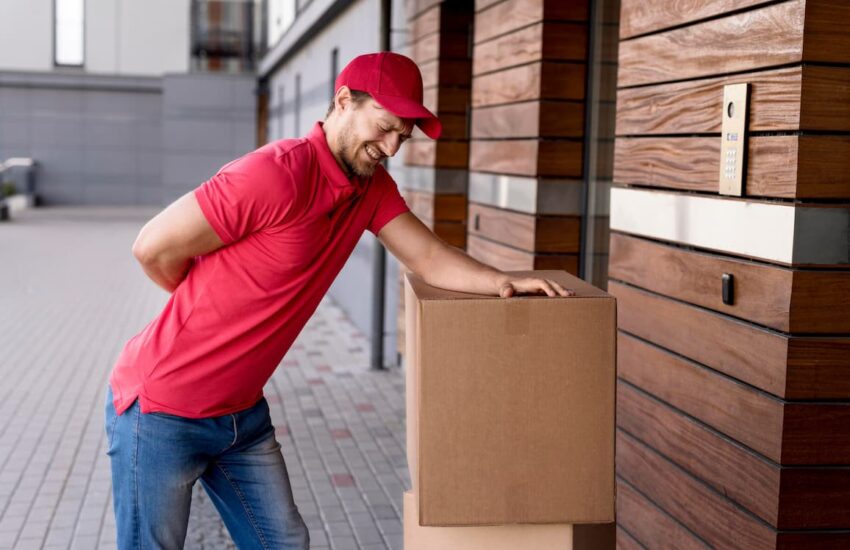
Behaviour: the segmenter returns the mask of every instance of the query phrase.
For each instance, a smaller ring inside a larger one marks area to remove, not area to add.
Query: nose
[[[395,132],[391,132],[386,135],[384,139],[381,143],[381,148],[384,155],[388,157],[393,157],[397,152],[401,144],[401,140],[399,135]]]

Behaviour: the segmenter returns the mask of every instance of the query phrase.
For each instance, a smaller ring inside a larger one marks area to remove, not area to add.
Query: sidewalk
[[[108,371],[125,340],[144,326],[165,303],[167,295],[146,279],[130,254],[130,246],[139,228],[155,211],[141,209],[65,208],[28,211],[0,226],[0,490],[0,549],[71,548],[85,550],[116,547],[103,423],[103,400]],[[404,380],[400,371],[376,372],[368,370],[368,342],[327,297],[265,389],[294,488],[296,501],[310,528],[313,549],[401,549],[401,503],[403,488],[409,486],[404,447]],[[194,549],[235,548],[203,491],[196,487],[186,548]]]

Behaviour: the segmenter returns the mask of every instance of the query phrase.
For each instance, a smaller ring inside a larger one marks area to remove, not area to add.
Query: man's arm
[[[410,212],[398,216],[386,224],[378,234],[380,240],[394,256],[412,271],[423,278],[430,286],[471,293],[509,297],[517,293],[544,293],[550,296],[565,296],[574,295],[573,291],[564,288],[555,281],[538,278],[516,278],[480,262],[461,251],[448,245],[441,240]]]
[[[147,223],[140,232],[133,246],[133,253],[150,279],[168,292],[173,292],[186,276],[192,264],[194,257],[209,253],[224,245],[203,214],[193,191],[179,198]]]

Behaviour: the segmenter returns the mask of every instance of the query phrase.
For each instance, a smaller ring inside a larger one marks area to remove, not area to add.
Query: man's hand
[[[544,294],[548,296],[575,296],[575,291],[565,288],[555,281],[549,279],[535,278],[511,278],[500,285],[499,292],[499,296],[503,298],[513,297],[517,294]]]

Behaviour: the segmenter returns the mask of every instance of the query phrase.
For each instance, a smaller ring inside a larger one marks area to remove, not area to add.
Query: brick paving
[[[103,399],[108,372],[123,342],[147,323],[165,303],[167,295],[146,279],[130,255],[130,246],[139,228],[155,211],[140,209],[96,208],[52,208],[23,212],[12,222],[0,224],[0,492],[0,549],[90,549],[115,547],[115,530],[111,507],[109,468],[103,426]],[[404,380],[400,370],[369,371],[368,342],[328,297],[321,305],[265,389],[294,488],[295,499],[310,528],[313,549],[400,549],[402,545],[401,494],[409,484],[404,448]],[[195,490],[186,549],[235,548],[209,500],[198,485]]]

